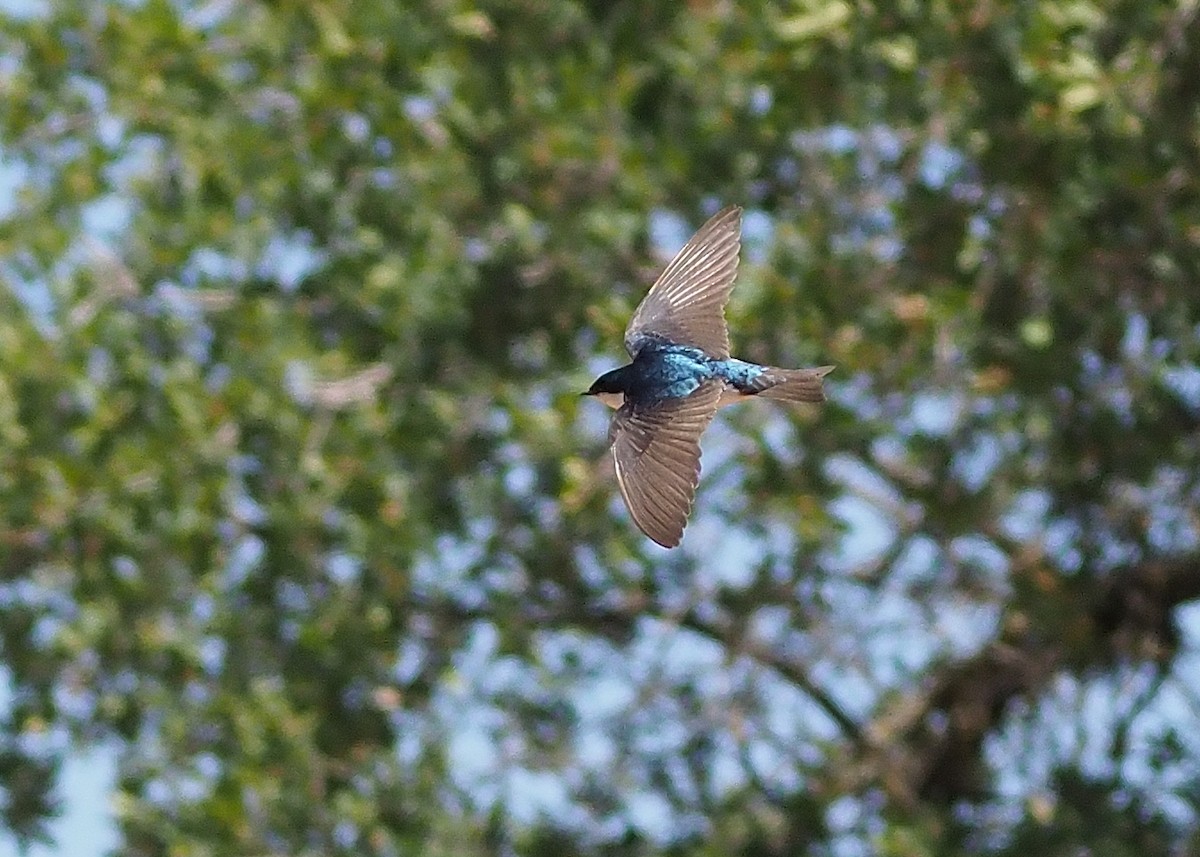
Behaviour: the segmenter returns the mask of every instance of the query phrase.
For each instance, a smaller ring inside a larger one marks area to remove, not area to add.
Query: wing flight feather
[[[723,385],[715,381],[706,383],[686,398],[667,400],[652,407],[636,408],[626,404],[615,415],[609,431],[618,484],[624,500],[636,524],[649,537],[664,547],[674,547],[679,543],[692,507],[700,472],[700,438],[715,414]]]
[[[740,246],[740,206],[729,206],[710,218],[683,247],[659,277],[633,315],[625,334],[626,348],[634,357],[649,338],[656,337],[699,348],[717,359],[728,359],[729,346],[724,310],[736,276]]]

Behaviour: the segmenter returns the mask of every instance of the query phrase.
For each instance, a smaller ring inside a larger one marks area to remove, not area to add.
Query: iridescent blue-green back
[[[686,397],[696,390],[703,382],[714,377],[713,362],[700,350],[682,345],[651,343],[642,348],[627,369],[625,381],[625,394],[628,401],[639,407],[651,406],[666,399]]]
[[[762,367],[735,359],[715,360],[697,348],[666,342],[655,342],[646,345],[638,353],[632,363],[625,367],[623,382],[626,398],[638,407],[651,406],[667,399],[682,398],[692,394],[703,382],[717,378],[739,389],[748,385],[764,371]]]

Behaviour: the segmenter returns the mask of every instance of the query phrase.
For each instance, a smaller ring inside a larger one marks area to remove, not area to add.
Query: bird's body
[[[610,384],[621,387],[621,392],[596,394],[610,407],[618,408],[628,402],[635,407],[647,408],[660,404],[667,399],[684,398],[696,391],[704,381],[719,380],[723,386],[718,406],[723,407],[764,391],[754,387],[770,370],[766,367],[733,358],[715,359],[698,349],[664,341],[647,343],[637,354],[632,362],[605,375]]]
[[[728,207],[709,220],[675,257],[639,306],[626,330],[625,343],[633,361],[599,377],[587,392],[617,409],[609,432],[620,490],[638,527],[659,544],[671,548],[680,541],[699,478],[699,438],[719,407],[753,396],[796,402],[823,402],[821,380],[833,367],[789,370],[746,362],[730,357],[723,310],[734,281],[740,243],[740,208]]]

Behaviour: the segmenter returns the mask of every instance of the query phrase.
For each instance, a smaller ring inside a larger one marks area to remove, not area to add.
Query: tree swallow
[[[663,272],[634,313],[623,340],[633,362],[601,375],[583,395],[594,395],[616,410],[609,432],[618,485],[632,518],[644,534],[667,549],[680,543],[694,499],[700,472],[700,437],[720,407],[755,395],[787,402],[823,402],[822,378],[834,368],[786,369],[763,366],[731,358],[724,309],[735,280],[740,248],[740,207],[730,206],[717,213],[687,242]]]

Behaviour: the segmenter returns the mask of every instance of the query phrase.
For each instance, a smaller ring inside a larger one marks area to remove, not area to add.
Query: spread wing
[[[670,399],[652,407],[639,409],[626,404],[617,411],[609,431],[619,489],[634,521],[643,533],[664,547],[674,547],[680,542],[692,506],[700,472],[700,437],[715,415],[723,384],[709,381],[686,398]]]
[[[708,220],[677,254],[652,287],[635,312],[626,330],[625,345],[630,354],[635,356],[650,335],[662,337],[674,342],[697,347],[716,359],[728,359],[729,347],[724,310],[735,279],[740,247],[740,207],[730,205]]]

